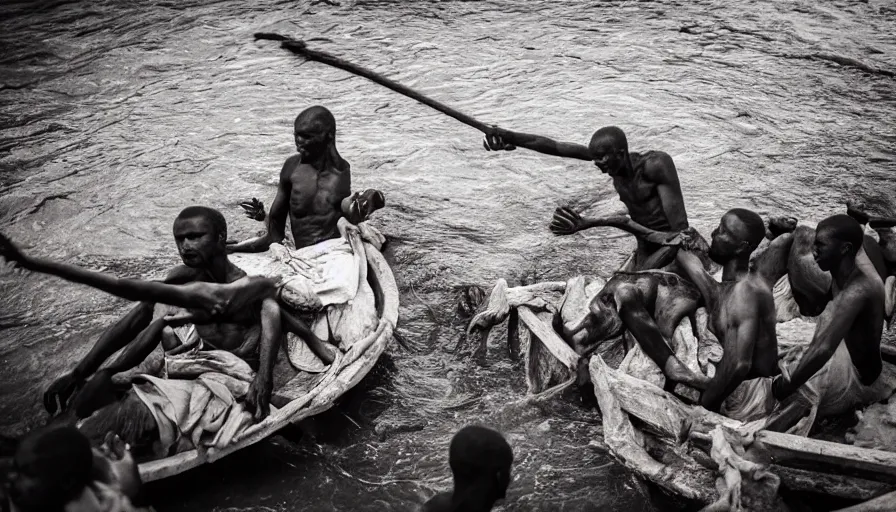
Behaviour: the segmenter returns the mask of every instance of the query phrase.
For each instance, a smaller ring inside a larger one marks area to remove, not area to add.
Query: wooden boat
[[[605,442],[611,454],[635,474],[688,508],[697,509],[713,504],[712,510],[750,510],[733,505],[739,498],[716,488],[720,478],[728,484],[741,481],[740,469],[758,469],[721,440],[723,431],[750,435],[765,458],[762,469],[777,477],[781,491],[799,499],[823,497],[832,502],[860,503],[843,511],[896,510],[896,453],[762,430],[684,402],[654,384],[612,368],[601,354],[594,354],[587,365],[602,417]],[[485,337],[491,328],[506,318],[510,354],[521,350],[525,356],[526,378],[530,393],[536,396],[551,394],[575,382],[575,374],[583,360],[553,328],[553,318],[567,283],[555,282],[510,288],[500,279],[489,299],[484,315],[473,319],[471,330]]]
[[[365,249],[368,266],[367,279],[374,293],[379,320],[376,329],[364,339],[355,341],[347,352],[338,354],[336,359],[325,372],[318,374],[309,374],[301,372],[290,380],[275,388],[271,403],[279,408],[262,421],[248,428],[231,444],[222,449],[199,450],[195,449],[164,458],[139,464],[140,475],[145,483],[173,476],[206,463],[213,462],[268,437],[287,425],[318,414],[332,407],[338,398],[358,383],[372,368],[391,340],[398,318],[399,294],[393,273],[380,251],[365,241]]]

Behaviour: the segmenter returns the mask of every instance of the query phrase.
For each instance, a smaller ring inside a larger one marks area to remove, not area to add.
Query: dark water
[[[632,150],[661,149],[672,155],[678,168],[691,223],[705,233],[726,209],[741,205],[765,214],[787,214],[813,221],[842,210],[845,198],[856,195],[890,209],[896,186],[894,71],[896,67],[896,4],[892,1],[505,2],[343,1],[339,7],[319,2],[108,2],[3,3],[0,27],[2,83],[0,93],[0,229],[37,253],[131,276],[157,277],[177,261],[169,224],[184,205],[205,204],[223,209],[235,239],[253,235],[259,225],[240,217],[239,201],[255,196],[270,204],[279,167],[292,150],[291,121],[301,108],[323,103],[338,117],[340,151],[352,163],[355,188],[377,187],[387,193],[388,207],[376,215],[375,223],[392,238],[388,254],[402,291],[400,337],[367,380],[332,413],[208,467],[150,488],[158,510],[408,510],[451,483],[446,462],[449,436],[466,423],[481,422],[504,431],[516,451],[515,477],[502,510],[651,510],[645,495],[602,448],[600,418],[568,399],[536,407],[514,404],[525,392],[523,372],[504,357],[501,331],[492,336],[487,367],[453,352],[462,327],[454,317],[454,288],[467,282],[489,286],[496,279],[564,279],[579,272],[606,275],[623,261],[633,242],[608,229],[557,239],[545,229],[551,213],[561,203],[605,214],[622,207],[594,166],[520,151],[498,154],[484,152],[477,132],[419,104],[338,70],[300,60],[269,42],[253,42],[253,31],[279,31],[384,73],[485,121],[581,143],[599,126],[615,124],[626,130]],[[44,421],[39,392],[84,354],[103,327],[127,310],[128,304],[56,279],[0,274],[0,434],[16,435]]]

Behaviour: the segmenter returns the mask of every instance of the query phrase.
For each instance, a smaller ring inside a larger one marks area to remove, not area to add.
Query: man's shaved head
[[[594,133],[589,144],[589,151],[594,162],[603,172],[612,176],[617,176],[623,172],[626,162],[626,155],[628,151],[627,139],[624,133],[620,128],[614,126],[602,127]]]
[[[599,129],[594,133],[591,139],[590,146],[596,144],[607,144],[616,150],[628,150],[627,139],[622,129],[615,126],[607,126]]]
[[[201,206],[190,206],[181,211],[175,220],[175,224],[179,220],[198,217],[206,220],[214,227],[216,236],[223,236],[226,240],[227,234],[227,225],[225,217],[217,210],[212,208]]]
[[[306,129],[311,128],[316,128],[322,133],[335,134],[336,128],[336,123],[335,118],[331,112],[326,108],[322,106],[312,106],[301,112],[295,119],[294,125],[297,130],[301,127]]]
[[[765,237],[766,227],[760,216],[754,212],[743,208],[734,208],[724,214],[718,227],[713,232],[708,256],[717,263],[723,264],[735,258],[749,256],[759,245]]]
[[[486,427],[471,425],[463,428],[456,433],[451,442],[449,449],[449,462],[455,481],[455,489],[485,484],[491,488],[492,494],[491,498],[495,500],[503,498],[510,481],[510,469],[514,459],[511,447],[500,433]]]
[[[854,255],[862,247],[864,240],[864,233],[859,223],[853,218],[847,215],[839,214],[827,218],[821,221],[816,228],[816,236],[823,235],[830,235],[832,238],[841,242],[851,244],[852,252]]]
[[[77,497],[90,480],[93,467],[93,454],[88,439],[73,426],[43,429],[31,434],[22,441],[15,455],[15,463],[18,473],[10,489],[13,500],[22,510],[32,511],[45,510],[60,510],[69,501]]]
[[[741,208],[734,208],[725,213],[735,217],[744,225],[745,229],[744,233],[745,239],[749,244],[751,252],[757,248],[764,238],[766,230],[764,223],[761,217],[753,211]]]

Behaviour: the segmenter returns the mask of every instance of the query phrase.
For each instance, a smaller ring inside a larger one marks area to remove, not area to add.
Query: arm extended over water
[[[576,144],[560,142],[541,136],[509,131],[496,128],[424,95],[417,91],[368,69],[325,52],[311,49],[302,41],[277,34],[267,33],[256,33],[255,38],[260,39],[280,41],[282,47],[296,54],[349,72],[363,77],[426,105],[484,133],[488,136],[498,136],[506,143],[551,155],[591,161],[591,157],[587,147]]]
[[[259,277],[247,277],[233,283],[219,284],[196,282],[180,285],[126,278],[119,278],[111,274],[83,269],[75,265],[25,255],[4,235],[0,232],[0,255],[28,270],[57,276],[70,281],[90,286],[127,300],[161,303],[179,307],[204,310],[214,315],[219,314],[232,307],[237,307],[269,295],[273,296],[276,290],[273,280]]]

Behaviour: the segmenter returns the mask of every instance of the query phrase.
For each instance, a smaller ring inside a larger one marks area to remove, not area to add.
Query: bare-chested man
[[[888,397],[892,392],[893,383],[880,380],[882,368],[880,348],[884,317],[884,287],[878,271],[863,249],[864,235],[858,222],[846,215],[836,215],[821,221],[816,229],[812,251],[819,268],[832,276],[828,297],[831,302],[819,318],[812,341],[794,369],[775,378],[771,392],[783,404],[770,419],[766,428],[785,431],[807,413],[811,403],[818,403],[818,416],[841,413],[857,405],[865,405]],[[806,400],[799,400],[799,395],[812,396]]]
[[[626,136],[622,130],[617,127],[610,126],[599,129],[592,137],[588,147],[576,144],[560,142],[541,136],[519,133],[497,128],[494,133],[486,136],[484,147],[489,150],[509,150],[522,147],[545,154],[591,161],[603,172],[610,176],[620,199],[625,205],[632,220],[642,226],[659,232],[679,232],[689,227],[677,171],[671,157],[666,152],[652,151],[641,153],[629,152]],[[638,245],[631,263],[625,270],[632,271],[661,268],[674,263],[677,248],[657,244],[638,237]],[[550,230],[559,235],[566,235],[595,226],[607,225],[594,220],[584,219],[568,208],[557,208]]]
[[[787,258],[792,244],[792,235],[784,234],[776,238],[763,253],[755,258],[751,268],[750,257],[765,236],[766,228],[758,214],[742,209],[733,209],[725,214],[713,235],[708,257],[723,266],[723,281],[719,284],[705,269],[705,265],[694,249],[705,250],[695,233],[682,234],[677,259],[690,282],[674,274],[659,271],[616,274],[590,303],[591,317],[572,329],[589,327],[606,339],[627,330],[631,332],[644,352],[660,367],[666,378],[666,390],[672,390],[679,381],[702,390],[701,403],[710,410],[718,411],[724,401],[745,379],[775,375],[777,371],[777,344],[775,332],[775,310],[772,289],[775,282],[786,273]],[[723,345],[724,354],[713,379],[692,372],[675,355],[668,343],[681,320],[689,316],[693,323],[696,310],[703,303],[707,307],[709,328]]]
[[[743,209],[732,209],[723,216],[719,225],[713,233],[709,256],[723,266],[722,283],[718,282],[706,272],[700,260],[690,251],[679,251],[677,258],[683,269],[699,289],[707,308],[707,326],[723,346],[723,354],[714,376],[701,398],[701,405],[712,411],[719,411],[724,401],[745,380],[773,376],[779,373],[776,328],[776,310],[772,290],[775,284],[787,271],[788,256],[793,244],[792,234],[785,234],[776,238],[765,251],[751,262],[750,258],[765,236],[766,227],[757,213]]]
[[[26,269],[50,274],[94,287],[126,299],[145,301],[104,335],[76,368],[56,381],[46,393],[45,402],[49,411],[58,397],[62,409],[66,408],[69,396],[94,374],[76,399],[77,416],[85,417],[109,400],[112,376],[138,365],[158,346],[166,325],[193,322],[206,347],[230,351],[259,367],[246,398],[247,407],[260,419],[268,414],[273,381],[272,374],[282,333],[281,321],[290,330],[296,331],[297,318],[284,318],[276,301],[277,281],[268,278],[248,276],[228,259],[225,250],[227,229],[224,217],[214,209],[194,206],[184,209],[174,222],[173,233],[183,264],[169,272],[168,281],[182,284],[173,284],[117,278],[106,274],[85,270],[72,265],[31,257],[22,253],[7,239],[0,234],[0,255]],[[150,320],[154,302],[188,309],[191,314]],[[107,368],[97,370],[109,356],[127,345],[120,357]],[[300,335],[309,336],[310,330],[300,328]]]
[[[383,206],[385,201],[382,193],[375,190],[367,190],[360,194],[351,194],[350,164],[340,156],[335,146],[336,122],[332,114],[323,106],[313,106],[298,114],[294,124],[294,134],[297,153],[286,160],[281,171],[276,195],[269,212],[267,229],[264,235],[227,246],[229,252],[262,252],[268,250],[272,243],[279,243],[285,239],[286,220],[289,219],[295,247],[299,249],[341,236],[336,226],[340,217],[345,217],[354,224],[361,222],[370,214]]]

